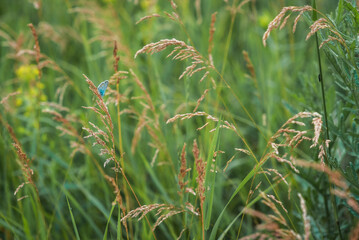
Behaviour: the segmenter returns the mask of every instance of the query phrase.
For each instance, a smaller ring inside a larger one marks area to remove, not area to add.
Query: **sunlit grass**
[[[357,164],[358,151],[357,108],[358,82],[356,21],[357,15],[354,5],[341,1],[330,4],[319,1],[317,7],[326,18],[326,8],[337,10],[333,17],[315,23],[311,20],[312,6],[304,7],[303,1],[138,1],[31,1],[21,4],[14,1],[0,2],[0,31],[0,78],[1,164],[0,238],[7,239],[100,239],[234,239],[243,238],[326,239],[332,236],[355,238],[357,221],[359,214]],[[323,88],[328,104],[328,120],[324,121],[315,40],[305,37],[317,33],[322,43],[323,74],[327,79]],[[103,96],[96,87],[107,79],[109,84]],[[350,28],[341,23],[344,19],[354,27]],[[282,30],[274,29],[285,20]]]

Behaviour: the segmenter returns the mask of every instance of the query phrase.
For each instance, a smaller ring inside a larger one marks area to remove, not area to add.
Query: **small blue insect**
[[[109,81],[108,80],[104,80],[106,81],[101,82],[98,87],[98,91],[101,96],[102,97],[103,97],[105,93],[108,86]]]

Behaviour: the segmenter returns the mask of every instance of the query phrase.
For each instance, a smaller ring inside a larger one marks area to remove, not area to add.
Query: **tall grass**
[[[313,239],[358,238],[359,195],[358,164],[358,42],[359,15],[356,1],[318,2],[306,6],[300,1],[256,1],[252,0],[214,1],[80,1],[53,1],[0,2],[0,13],[0,78],[1,167],[0,239],[7,239],[252,239]],[[103,97],[98,90],[98,85],[106,79],[110,82]]]

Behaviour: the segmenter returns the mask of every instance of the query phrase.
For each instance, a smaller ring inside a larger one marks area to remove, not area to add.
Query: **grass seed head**
[[[294,12],[299,12],[299,17],[296,18],[294,24],[293,28],[293,32],[295,31],[299,18],[304,12],[313,10],[311,6],[305,5],[307,6],[299,7],[294,6],[284,7],[278,15],[270,22],[266,31],[263,36],[262,41],[263,41],[263,45],[266,46],[266,41],[273,30],[280,27],[283,28],[286,24],[288,20],[288,16],[286,17],[285,17],[288,12],[289,12],[289,16]]]

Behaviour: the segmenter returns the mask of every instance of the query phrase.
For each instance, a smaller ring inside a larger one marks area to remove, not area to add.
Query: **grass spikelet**
[[[322,42],[319,47],[320,48],[321,48],[326,44],[329,42],[336,41],[337,41],[343,45],[345,45],[345,41],[344,43],[343,39],[337,37],[329,36],[328,37],[326,40],[322,41]]]
[[[177,6],[173,0],[171,0],[170,4],[171,2],[171,5],[172,9],[173,7],[173,10],[176,10],[177,8]]]
[[[137,51],[134,57],[136,58],[139,54],[147,53],[152,55],[152,54],[160,52],[166,49],[171,46],[175,46],[171,53],[166,56],[168,57],[172,57],[172,60],[177,60],[182,61],[189,58],[192,60],[191,65],[187,66],[178,79],[182,79],[185,76],[190,77],[195,73],[207,68],[213,68],[213,66],[205,60],[197,50],[193,47],[189,45],[182,41],[172,38],[174,39],[163,39],[157,42],[148,44],[141,49]],[[201,81],[209,74],[205,73],[202,78]]]
[[[196,193],[193,189],[193,188],[186,187],[185,189],[185,193],[190,193],[194,196],[196,196]]]
[[[294,165],[292,162],[286,159],[275,154],[271,154],[271,157],[275,158],[278,162],[285,163],[287,163],[292,169],[294,171],[297,173],[299,173],[299,171]]]
[[[222,128],[231,130],[235,132],[236,132],[236,127],[232,124],[227,121],[223,121],[224,124],[219,125],[219,128]],[[212,132],[216,131],[217,128],[213,128],[213,129],[208,132]]]
[[[301,112],[288,119],[282,126],[272,137],[267,144],[272,147],[273,151],[270,155],[270,157],[274,158],[278,161],[283,163],[287,163],[297,174],[299,171],[291,161],[289,161],[293,159],[290,155],[290,160],[286,160],[286,155],[281,155],[279,149],[284,149],[289,148],[296,148],[304,140],[312,141],[312,148],[318,146],[318,143],[320,137],[322,125],[322,117],[319,113],[313,112]],[[302,131],[294,129],[290,125],[295,124],[293,125],[306,126],[300,119],[304,119],[306,118],[312,118],[312,123],[314,128],[314,132],[313,137],[309,137],[308,134],[309,130]],[[283,140],[279,140],[282,136],[285,140],[283,144]],[[276,143],[276,141],[280,141],[280,143]],[[321,148],[322,144],[318,147]]]
[[[313,35],[317,32],[322,29],[330,28],[330,27],[327,20],[325,18],[321,18],[317,20],[310,26],[310,30],[312,30],[307,34],[306,39],[307,40]]]
[[[117,185],[115,179],[107,175],[105,175],[106,180],[111,183],[112,187],[115,189],[114,192],[116,195],[115,201],[112,203],[113,205],[117,202],[119,205],[121,209],[123,216],[127,215],[126,214],[126,209],[124,205],[123,206],[123,201],[120,190]],[[125,221],[123,221],[123,224],[125,228],[126,232],[128,232],[127,222]]]
[[[175,48],[175,51],[177,51],[182,48],[188,50],[183,53],[191,53],[193,50],[193,48],[187,45],[185,42],[177,40],[173,38],[174,39],[164,39],[157,42],[148,44],[146,45],[141,49],[136,52],[134,58],[135,58],[140,54],[146,53],[147,54],[152,54],[160,52],[166,49],[167,47],[172,46],[178,46],[181,48]],[[171,56],[175,52],[171,52],[171,55],[168,56],[167,57]]]
[[[178,114],[171,118],[166,121],[166,125],[167,124],[171,123],[177,120],[178,119],[182,120],[189,119],[190,119],[196,116],[207,116],[207,119],[209,115],[207,113],[203,112],[196,112],[194,113],[188,113],[182,114]],[[211,119],[215,119],[217,120],[216,118],[212,117],[211,118]]]
[[[307,211],[304,199],[300,193],[298,193],[298,197],[300,198],[300,204],[302,211],[302,216],[304,224],[304,238],[305,240],[309,240],[310,236],[310,231],[311,225],[310,227],[310,222],[307,215]]]
[[[178,176],[178,183],[180,188],[179,195],[183,196],[183,191],[188,183],[188,181],[185,181],[185,178],[188,172],[191,171],[191,168],[187,168],[186,151],[186,144],[184,143],[181,154],[181,158],[180,163],[181,161],[180,170]]]
[[[291,229],[289,229],[287,224],[285,220],[278,210],[273,202],[263,193],[260,194],[263,198],[263,202],[272,209],[275,213],[275,215],[267,214],[251,209],[245,209],[244,212],[254,217],[261,219],[263,223],[256,226],[258,232],[247,236],[240,239],[257,239],[258,236],[262,237],[259,239],[272,239],[268,236],[275,236],[276,239],[302,239],[301,236]]]
[[[235,157],[235,155],[233,155],[227,162],[225,168],[224,167],[223,171],[224,173],[227,169],[229,165],[233,160]]]
[[[40,65],[40,47],[38,39],[38,34],[37,36],[36,30],[32,23],[31,23],[29,24],[28,25],[28,26],[31,30],[33,36],[35,40],[35,43],[34,48],[36,52],[36,60],[39,73],[39,79],[41,79],[42,73]]]
[[[138,218],[138,222],[139,221],[145,217],[149,213],[156,210],[155,216],[159,216],[158,217],[152,229],[153,232],[163,221],[164,221],[170,217],[184,212],[188,212],[192,213],[193,212],[184,208],[178,208],[173,205],[164,204],[160,204],[154,203],[156,204],[144,205],[143,205],[129,212],[125,216],[121,218],[121,222],[125,221],[129,218]],[[196,212],[194,211],[193,215]]]
[[[163,13],[170,19],[174,21],[178,20],[177,17],[179,17],[174,14],[173,16],[169,13],[165,11]]]
[[[250,156],[251,155],[249,151],[245,149],[237,148],[235,148],[235,150],[246,154]]]
[[[210,72],[208,71],[206,71],[201,78],[199,82],[201,82],[208,76]],[[216,86],[215,82],[212,77],[213,82],[212,80],[212,83],[214,87],[213,87],[215,90]]]
[[[154,18],[158,17],[162,17],[158,14],[155,13],[147,16],[145,16],[143,17],[136,22],[136,25],[142,22],[143,21]]]
[[[154,230],[164,221],[170,217],[178,214],[181,213],[185,212],[185,210],[172,210],[174,211],[170,211],[166,214],[160,216],[157,220],[153,227],[153,231]]]
[[[211,21],[209,33],[209,38],[208,43],[209,41],[208,52],[208,57],[211,65],[214,65],[213,60],[212,52],[214,44],[213,42],[213,38],[215,31],[216,30],[214,24],[215,26],[217,12],[216,12],[211,15]]]
[[[83,107],[83,108],[92,110],[99,115],[101,120],[107,129],[108,133],[109,135],[110,133],[111,141],[113,143],[113,147],[114,149],[114,144],[113,127],[113,123],[110,115],[108,111],[107,107],[104,102],[102,98],[99,93],[97,88],[93,83],[88,77],[84,75],[84,76],[86,79],[86,81],[89,85],[89,87],[93,94],[97,97],[96,102],[99,108],[99,109],[95,107]],[[103,115],[101,112],[101,111],[104,113]]]
[[[293,34],[296,30],[297,25],[300,19],[304,13],[304,12],[309,11],[311,10],[306,9],[302,9],[304,10],[300,11],[296,18],[295,18],[292,30]]]
[[[98,107],[83,107],[83,108],[91,110],[96,113],[99,117],[102,123],[106,129],[104,132],[101,128],[90,122],[89,123],[95,131],[89,128],[84,127],[82,128],[90,134],[84,138],[94,138],[93,146],[97,145],[97,144],[101,146],[100,155],[108,155],[103,165],[105,166],[112,161],[115,163],[115,167],[111,168],[116,172],[121,172],[124,178],[127,179],[124,173],[117,156],[115,150],[115,144],[113,132],[113,125],[111,117],[107,107],[104,102],[97,89],[93,82],[84,75],[91,91],[97,97],[96,102]]]
[[[288,213],[287,209],[284,207],[282,202],[278,200],[272,195],[267,194],[267,197],[271,198],[273,201],[280,205],[285,212]]]
[[[97,130],[97,132],[93,133],[98,136],[99,136],[99,135],[103,137],[106,142],[109,142],[109,136],[97,126],[91,122],[88,123],[93,127],[93,128]],[[88,137],[83,137],[86,138]]]
[[[202,236],[204,240],[204,216],[203,207],[205,199],[205,188],[204,183],[205,185],[206,165],[207,163],[201,158],[199,156],[199,151],[198,147],[197,142],[198,141],[194,140],[193,145],[193,149],[192,151],[194,156],[196,168],[198,175],[196,179],[197,183],[197,193],[199,197],[200,201],[201,214],[202,230]]]
[[[206,123],[200,127],[195,130],[199,131],[206,127],[209,123],[208,121],[207,123]]]
[[[196,216],[199,216],[199,214],[197,210],[199,209],[196,210],[192,204],[188,202],[186,202],[185,206],[186,204],[186,209],[187,209],[193,214]]]
[[[359,222],[358,222],[355,227],[355,228],[352,229],[349,235],[349,239],[352,240],[354,240],[359,239]]]
[[[122,222],[129,218],[135,218],[139,216],[141,214],[140,218],[137,220],[140,220],[148,213],[156,209],[160,208],[164,206],[166,206],[166,204],[152,204],[150,205],[142,205],[142,206],[130,211],[122,219],[121,217],[121,222]]]
[[[323,144],[319,145],[319,147],[318,160],[319,158],[322,165],[323,167],[325,164],[325,163],[324,159],[326,154],[325,151]]]
[[[317,171],[321,172],[325,172],[328,176],[330,181],[337,186],[343,189],[348,189],[348,185],[347,184],[340,173],[338,171],[334,171],[329,168],[328,166],[324,165],[314,162],[310,162],[297,159],[296,161],[296,165],[303,167],[314,169]]]
[[[247,51],[243,50],[242,52],[244,59],[246,63],[246,66],[250,74],[250,79],[252,79],[257,90],[258,88],[258,84],[256,75],[255,71],[254,66],[249,56]]]
[[[8,103],[9,98],[10,98],[19,94],[21,93],[18,90],[17,92],[13,92],[9,94],[1,99],[0,104],[3,105],[7,112],[8,110],[8,112],[11,111],[11,109]]]
[[[265,214],[259,211],[249,208],[245,208],[244,211],[244,213],[251,215],[251,216],[256,217],[266,222],[271,222],[271,219]]]
[[[153,167],[156,160],[159,152],[161,150],[157,149],[156,150],[151,162],[151,167]]]
[[[269,169],[268,170],[268,171],[273,172],[287,185],[289,186],[289,184],[288,183],[282,175],[283,174],[281,174],[275,169],[271,169],[273,168]]]
[[[286,210],[281,201],[277,200],[274,196],[270,195],[266,195],[265,193],[261,192],[260,196],[264,199],[261,201],[270,208],[275,214],[266,214],[253,209],[245,208],[243,212],[247,214],[260,219],[264,222],[256,226],[258,232],[247,236],[240,239],[255,239],[259,236],[264,239],[270,239],[269,236],[275,236],[276,239],[303,239],[300,235],[291,229],[289,227],[285,219],[280,212],[276,206],[277,203],[282,207],[285,212]]]
[[[30,164],[31,166],[31,161],[27,156],[25,152],[23,151],[22,146],[18,143],[13,143],[13,145],[19,158],[19,160],[18,162],[21,167],[21,168],[26,179],[34,188],[36,190],[37,194],[39,194],[38,190],[32,178],[34,171],[31,169]]]
[[[263,199],[262,202],[270,208],[275,214],[276,215],[268,215],[268,217],[277,222],[281,224],[286,227],[288,227],[288,225],[285,219],[281,213],[278,209],[275,203],[273,203],[279,201],[277,200],[272,200],[274,199],[268,196],[270,195],[267,195],[262,192],[260,194]]]
[[[37,200],[40,204],[41,206],[38,188],[33,180],[33,176],[34,172],[31,166],[32,161],[28,158],[25,152],[24,152],[21,144],[17,138],[13,129],[8,123],[3,120],[1,113],[0,115],[0,121],[2,125],[6,127],[7,131],[8,131],[13,142],[12,144],[14,147],[16,151],[18,158],[17,162],[21,168],[24,177],[27,181],[23,183],[20,184],[17,188],[14,193],[14,195],[16,195],[20,189],[25,185],[23,184],[29,184],[32,186],[36,193],[36,198]],[[26,196],[21,197],[23,198],[18,199],[19,202],[21,200],[28,197]]]
[[[28,182],[24,182],[18,186],[14,192],[14,196],[16,196],[16,194],[20,191],[18,190],[22,189],[25,184],[30,183]]]
[[[199,99],[198,98],[197,103],[195,109],[194,108],[193,113],[196,112],[200,104],[203,100],[209,91],[209,89],[206,89]]]
[[[87,138],[94,137],[95,139],[95,141],[92,146],[94,146],[98,144],[104,147],[106,146],[106,142],[102,140],[99,136],[100,135],[102,135],[98,132],[95,132],[91,129],[84,127],[82,129],[90,133],[88,134],[90,135],[84,136],[85,140]],[[93,127],[97,128],[99,127],[95,126]]]
[[[350,195],[347,191],[347,189],[342,190],[340,189],[333,189],[331,190],[332,194],[333,194],[345,200],[346,200],[347,204],[357,213],[359,214],[359,205],[357,201],[351,196]]]
[[[115,84],[117,84],[117,81],[119,81],[123,79],[127,79],[128,77],[129,72],[127,71],[117,70],[112,76],[111,75],[109,79],[110,85]],[[119,64],[118,63],[117,61],[119,61],[119,56],[116,56],[115,60],[114,61],[114,66]]]
[[[289,7],[284,7],[282,10],[268,26],[267,30],[263,36],[263,45],[266,46],[266,41],[269,37],[270,33],[273,29],[278,28],[279,24],[281,29],[286,25],[288,20],[290,16],[293,12],[299,12],[298,16],[295,18],[292,31],[293,33],[296,31],[296,27],[300,19],[306,11],[316,11],[324,16],[323,14],[309,6],[299,7],[291,6]],[[336,36],[330,36],[320,44],[319,49],[325,44],[331,41],[337,41],[341,44],[348,50],[348,48],[343,38],[334,25],[330,21],[328,18],[321,17],[312,24],[310,26],[310,32],[307,34],[306,39],[307,40],[316,33],[320,30],[324,29],[328,29],[330,33],[334,34]],[[283,17],[288,13],[286,12],[291,12],[285,18]]]
[[[253,191],[252,188],[249,192],[248,197],[248,199],[252,197],[252,196],[261,185],[262,183],[262,181],[260,181],[254,189]]]
[[[263,45],[266,46],[266,41],[273,30],[281,26],[282,29],[286,23],[288,19],[287,16],[285,19],[284,16],[289,12],[291,12],[289,14],[293,13],[294,12],[299,12],[299,16],[301,16],[304,12],[313,10],[311,6],[305,5],[307,6],[299,7],[294,6],[284,7],[278,15],[270,22],[266,31],[263,36],[262,41],[263,41]],[[299,18],[296,18],[294,26],[296,26],[297,22],[298,22]],[[281,25],[283,18],[284,18],[284,24]],[[295,31],[295,27],[293,27],[294,32]]]
[[[183,228],[179,235],[177,239],[178,240],[180,240],[182,236],[182,235],[186,229],[185,227],[184,230]]]

